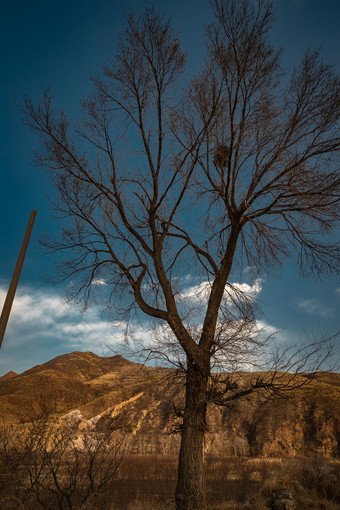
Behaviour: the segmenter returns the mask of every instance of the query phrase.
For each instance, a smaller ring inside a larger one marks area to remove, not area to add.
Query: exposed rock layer
[[[93,428],[114,430],[121,429],[126,432],[134,452],[139,453],[177,454],[180,439],[178,433],[181,421],[174,411],[183,405],[183,380],[176,378],[174,370],[166,368],[146,367],[126,360],[119,356],[101,357],[89,352],[73,352],[56,358],[42,365],[37,366],[19,375],[13,373],[0,379],[0,411],[6,423],[36,419],[43,414],[52,416],[55,421],[66,421],[75,426],[80,434]],[[320,455],[328,457],[340,456],[340,374],[320,372],[308,386],[293,391],[289,399],[275,399],[267,395],[253,395],[247,400],[238,400],[226,408],[209,407],[206,440],[206,451],[214,455],[260,455],[269,456]],[[300,377],[309,378],[308,374]],[[242,375],[245,379],[249,374]]]

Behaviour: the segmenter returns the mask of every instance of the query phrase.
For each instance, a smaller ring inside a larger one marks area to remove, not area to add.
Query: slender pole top
[[[14,271],[13,275],[5,301],[3,307],[2,313],[0,319],[0,349],[2,344],[2,343],[8,321],[14,298],[21,272],[29,241],[36,215],[36,210],[32,210],[26,231],[24,238]]]

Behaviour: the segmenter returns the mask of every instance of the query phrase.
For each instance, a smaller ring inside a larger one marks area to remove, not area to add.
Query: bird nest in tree
[[[226,168],[226,167],[228,163],[229,153],[229,149],[227,146],[223,145],[218,145],[215,151],[213,161],[216,167],[222,168]]]

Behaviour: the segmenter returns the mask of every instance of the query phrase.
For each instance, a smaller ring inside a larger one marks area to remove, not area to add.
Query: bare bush
[[[125,448],[124,436],[118,436],[114,437],[110,434],[93,430],[89,432],[81,432],[65,423],[56,427],[46,420],[40,422],[36,421],[27,426],[3,427],[2,432],[2,445],[0,453],[0,498],[13,497],[22,502],[26,508],[57,508],[62,510],[88,506],[94,500],[104,508],[105,493],[111,485],[124,458]]]

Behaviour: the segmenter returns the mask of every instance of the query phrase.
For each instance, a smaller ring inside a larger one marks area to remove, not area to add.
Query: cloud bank
[[[94,352],[99,355],[112,355],[120,349],[120,345],[126,329],[126,324],[118,321],[109,321],[107,317],[103,316],[102,307],[94,305],[83,313],[74,307],[70,306],[63,301],[55,288],[51,289],[26,286],[20,286],[16,294],[1,351],[0,362],[0,376],[11,370],[18,372],[26,370],[39,363],[43,363],[56,356],[77,350]],[[181,297],[194,305],[197,299],[203,299],[208,296],[210,286],[209,282],[202,282],[196,285],[188,286],[192,278],[187,278],[185,287]],[[246,293],[250,298],[255,299],[262,289],[262,280],[258,279],[252,286],[245,283],[235,284],[235,289]],[[151,332],[139,325],[135,325],[133,329],[134,337],[149,346],[154,338]],[[1,310],[7,293],[8,286],[0,284],[0,308]],[[262,322],[261,329],[267,333],[273,333],[276,329]],[[97,280],[94,285],[103,285],[105,281]],[[153,332],[157,335],[161,330],[156,328]],[[200,329],[200,319],[196,325]],[[229,296],[232,291],[228,288]]]
[[[76,350],[90,350],[100,354],[106,354],[111,351],[107,346],[114,345],[123,334],[123,324],[116,322],[110,322],[102,317],[101,310],[95,306],[83,313],[75,308],[65,304],[55,291],[25,287],[21,287],[16,294],[3,343],[0,359],[0,376],[10,370],[20,371],[29,368],[37,363],[41,363],[57,355]],[[2,308],[8,288],[0,284],[0,307]]]

